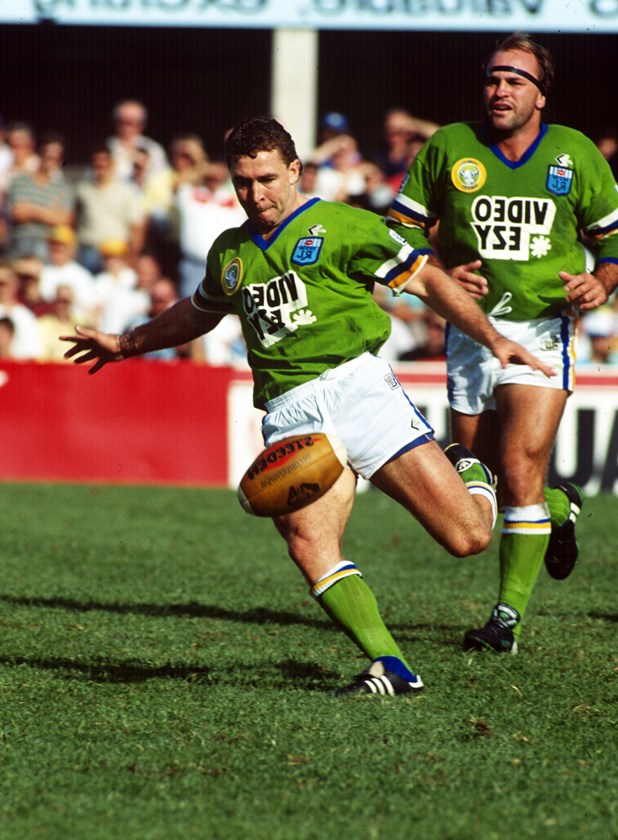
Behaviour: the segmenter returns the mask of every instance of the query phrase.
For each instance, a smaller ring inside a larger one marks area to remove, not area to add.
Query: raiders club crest
[[[224,266],[221,275],[221,285],[226,295],[230,296],[234,294],[241,283],[243,271],[242,262],[238,257],[235,257]]]

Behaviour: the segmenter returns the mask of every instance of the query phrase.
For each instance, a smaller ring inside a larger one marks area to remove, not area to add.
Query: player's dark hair
[[[290,134],[275,119],[267,117],[256,117],[245,120],[232,129],[225,142],[225,151],[227,166],[231,169],[234,163],[241,157],[248,157],[255,158],[260,151],[267,151],[278,150],[284,162],[288,165],[298,158],[294,142]]]
[[[518,30],[497,43],[496,47],[492,52],[486,64],[486,69],[491,67],[493,57],[497,52],[513,50],[520,50],[532,54],[536,58],[540,71],[540,76],[539,81],[541,84],[543,94],[547,96],[552,86],[555,74],[554,67],[554,62],[551,54],[548,49],[537,43],[526,33]]]

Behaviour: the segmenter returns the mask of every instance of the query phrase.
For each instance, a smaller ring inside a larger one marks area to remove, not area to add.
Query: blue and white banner
[[[618,32],[618,0],[512,0],[0,0],[0,23],[32,23],[48,20],[63,24],[98,25],[321,29],[461,31],[510,32],[519,29],[534,32],[598,34]]]

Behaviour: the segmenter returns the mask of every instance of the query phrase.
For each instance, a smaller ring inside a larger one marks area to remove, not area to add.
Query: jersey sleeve
[[[229,296],[224,293],[221,281],[222,272],[220,251],[217,247],[218,240],[217,239],[211,248],[207,257],[205,277],[195,291],[191,299],[193,306],[200,311],[215,314],[227,314],[236,312],[236,309]]]
[[[427,247],[416,248],[402,237],[398,231],[388,227],[382,218],[368,212],[362,224],[354,223],[354,229],[359,233],[349,265],[349,276],[371,280],[388,287],[397,295],[402,293],[410,281],[424,265],[431,250]]]
[[[439,130],[425,143],[413,162],[387,214],[387,223],[394,227],[401,226],[401,231],[408,241],[411,235],[403,231],[420,233],[428,240],[430,230],[440,216],[439,197],[439,184],[445,169],[444,164],[446,157],[446,139],[443,130]]]
[[[590,145],[589,154],[579,204],[581,208],[579,222],[585,234],[597,244],[596,262],[608,261],[618,263],[618,187],[610,167],[592,141],[588,141]]]

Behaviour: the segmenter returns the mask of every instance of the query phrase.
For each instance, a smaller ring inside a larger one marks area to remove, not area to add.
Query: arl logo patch
[[[572,186],[574,174],[574,170],[570,168],[557,165],[549,165],[546,186],[549,192],[556,195],[567,195],[570,191]]]
[[[296,244],[292,256],[292,262],[299,265],[305,265],[316,264],[324,241],[324,237],[302,237]]]

